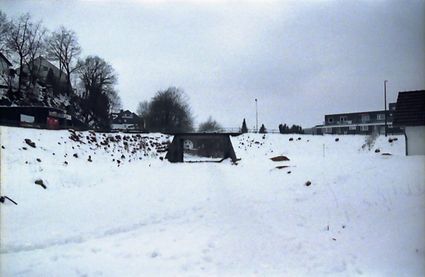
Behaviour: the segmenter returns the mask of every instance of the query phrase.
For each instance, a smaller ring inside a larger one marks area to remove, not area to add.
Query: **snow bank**
[[[239,161],[235,166],[229,160],[222,163],[172,164],[164,160],[164,145],[172,139],[160,133],[122,139],[106,139],[108,134],[76,133],[78,140],[68,131],[48,131],[1,127],[1,194],[13,198],[19,205],[1,204],[1,276],[57,276],[224,275],[290,275],[302,276],[335,274],[340,275],[424,276],[425,218],[425,160],[424,156],[404,157],[404,137],[390,143],[386,137],[378,137],[369,150],[364,136],[246,135],[231,138]],[[281,155],[288,157],[290,161],[274,162],[269,158]],[[47,188],[34,184],[36,179],[42,179]],[[25,138],[35,142],[36,149],[25,143]],[[102,145],[107,140],[110,146]]]

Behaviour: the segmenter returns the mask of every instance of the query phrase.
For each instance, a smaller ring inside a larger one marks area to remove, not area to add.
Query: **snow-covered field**
[[[119,134],[120,138],[86,132],[73,134],[68,131],[49,131],[1,127],[1,193],[18,202],[1,204],[1,276],[174,276],[178,275],[285,276],[361,275],[372,276],[425,276],[425,156],[404,156],[404,136],[398,136],[391,144],[386,137],[379,137],[369,151],[364,136],[336,136],[262,135],[247,134],[231,139],[240,162],[172,164],[165,160],[164,144],[172,138],[159,134],[138,136]],[[284,154],[290,161],[273,162],[269,158]],[[35,184],[35,180],[42,180],[47,189]],[[24,139],[29,139],[36,144],[34,149]]]

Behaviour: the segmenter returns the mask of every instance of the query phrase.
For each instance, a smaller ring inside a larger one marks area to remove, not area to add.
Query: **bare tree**
[[[9,25],[9,29],[6,36],[6,47],[11,51],[17,55],[19,62],[18,96],[20,97],[24,74],[24,65],[34,67],[34,59],[39,54],[43,47],[43,40],[46,30],[42,26],[41,21],[34,23],[31,19],[31,15],[27,13],[11,21]],[[30,68],[30,75],[32,70]]]
[[[136,113],[137,113],[139,117],[144,118],[146,118],[148,116],[149,110],[149,102],[147,101],[141,101],[143,102],[139,102]]]
[[[170,133],[181,132],[189,132],[193,130],[193,118],[187,98],[183,91],[174,87],[171,87],[164,91],[160,91],[154,96],[149,104],[149,111],[145,121],[147,126],[146,126],[149,131]]]
[[[88,56],[84,61],[80,61],[78,67],[79,68],[78,72],[80,78],[83,82],[85,89],[84,94],[85,98],[92,88],[99,88],[102,92],[106,92],[107,88],[113,86],[117,82],[117,78],[114,70],[111,65],[101,58],[97,56]]]
[[[29,34],[29,54],[26,60],[26,65],[28,69],[31,84],[34,85],[37,80],[39,72],[41,68],[41,60],[37,63],[35,59],[44,54],[45,50],[45,35],[47,31],[42,25],[40,21],[37,23],[33,24]]]
[[[77,36],[75,32],[71,30],[67,29],[62,25],[58,30],[54,31],[50,36],[47,43],[47,54],[49,59],[53,60],[58,62],[60,71],[59,80],[61,80],[62,74],[63,69],[66,73],[67,83],[70,89],[71,86],[71,73],[77,70],[77,60],[81,52],[81,48],[78,42]]]
[[[84,61],[80,61],[78,67],[78,71],[81,82],[82,81],[84,89],[82,95],[82,102],[81,104],[85,123],[94,125],[96,127],[105,128],[109,128],[109,113],[112,106],[120,102],[118,95],[114,89],[114,85],[116,84],[117,80],[116,74],[111,65],[98,56],[88,56]]]
[[[121,98],[119,97],[118,92],[117,90],[109,88],[107,92],[108,97],[110,101],[109,114],[122,108]]]
[[[0,52],[7,52],[6,41],[7,33],[9,29],[9,22],[5,13],[0,10]]]
[[[143,130],[146,130],[146,122],[149,115],[149,105],[150,105],[149,101],[142,101],[141,103],[140,101],[137,107],[137,111],[136,112],[139,118],[138,123],[139,128]]]
[[[207,121],[204,122],[199,125],[198,132],[219,132],[223,129],[221,125],[216,121],[211,118],[213,117],[210,116]]]

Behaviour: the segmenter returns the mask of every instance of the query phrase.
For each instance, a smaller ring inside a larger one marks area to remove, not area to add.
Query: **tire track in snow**
[[[100,239],[116,235],[118,235],[130,232],[135,231],[144,227],[161,224],[162,223],[177,220],[188,215],[188,211],[193,211],[194,206],[172,215],[164,216],[159,219],[149,221],[139,222],[134,224],[106,229],[107,230],[96,232],[92,232],[88,234],[84,235],[79,235],[67,237],[68,238],[57,239],[29,245],[13,245],[5,246],[4,249],[0,249],[0,254],[11,254],[23,252],[41,250],[46,249],[51,247],[60,246],[71,244],[79,244],[87,242],[91,240]]]

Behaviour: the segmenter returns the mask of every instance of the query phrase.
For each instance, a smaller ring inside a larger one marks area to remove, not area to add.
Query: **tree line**
[[[220,132],[223,128],[219,123],[210,116],[206,121],[201,123],[196,130],[194,126],[194,117],[189,102],[189,98],[182,89],[174,87],[169,87],[168,89],[158,91],[150,101],[143,101],[138,104],[137,113],[143,121],[143,126],[146,131],[153,132],[173,133],[192,132],[196,131],[201,132]]]
[[[80,57],[82,51],[77,35],[74,31],[63,26],[51,31],[44,27],[42,21],[35,21],[28,12],[17,17],[9,19],[5,13],[0,10],[0,51],[16,62],[18,69],[14,72],[10,72],[1,75],[7,86],[7,94],[10,101],[19,104],[43,104],[47,106],[54,106],[52,99],[60,95],[67,95],[69,104],[64,107],[67,111],[77,116],[85,123],[92,127],[109,128],[109,116],[112,110],[120,108],[120,98],[115,88],[117,81],[117,75],[111,64],[95,54],[84,57]],[[56,64],[59,70],[57,75],[50,68],[45,77],[41,77],[40,73],[42,69],[40,56]],[[13,78],[16,74],[17,79]]]
[[[284,134],[302,134],[305,132],[304,131],[301,126],[297,125],[292,125],[290,128],[288,125],[284,124],[279,124],[278,129],[279,129],[279,133]],[[248,131],[249,131],[247,127],[246,121],[244,118],[240,130],[241,133],[248,133]],[[257,132],[260,133],[264,134],[268,132],[267,129],[263,123]],[[254,130],[255,132],[258,130]]]
[[[82,48],[74,31],[63,26],[51,31],[44,27],[42,21],[35,21],[28,13],[9,19],[5,13],[0,10],[0,52],[5,54],[13,60],[18,66],[17,71],[12,73],[18,78],[11,78],[11,73],[1,75],[6,82],[8,99],[19,105],[43,104],[47,106],[54,106],[65,109],[88,125],[95,128],[110,129],[111,112],[120,108],[121,104],[120,98],[115,88],[118,78],[113,66],[98,55],[89,55],[85,57],[81,57]],[[140,102],[136,111],[141,119],[140,125],[145,131],[170,133],[195,131],[193,114],[187,96],[182,89],[173,87],[158,91],[151,100]],[[223,130],[222,126],[210,116],[206,121],[201,123],[196,131],[201,132],[219,132]],[[45,77],[40,74],[41,67],[40,56],[56,64],[59,70],[56,75],[50,68]],[[291,127],[280,124],[279,129],[280,133],[302,133],[302,127],[295,125]],[[68,102],[65,106],[52,100],[62,95],[67,96]],[[249,132],[244,119],[240,132]],[[258,131],[263,134],[268,132],[263,123]]]
[[[187,95],[185,94],[183,90],[175,87],[169,87],[168,89],[158,91],[150,101],[143,101],[138,104],[137,113],[141,120],[141,124],[140,124],[145,131],[153,132],[174,133],[191,132],[195,131],[200,132],[220,132],[224,131],[223,127],[215,120],[211,116],[205,121],[201,123],[197,129],[194,128],[194,119]],[[300,134],[305,133],[300,125],[293,125],[290,127],[285,124],[279,124],[279,133],[283,134],[296,133]],[[249,133],[245,119],[243,119],[242,125],[238,132],[245,133]],[[268,132],[264,124],[262,124],[258,131],[258,132],[263,134]]]

